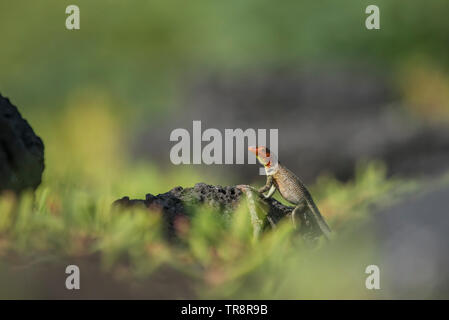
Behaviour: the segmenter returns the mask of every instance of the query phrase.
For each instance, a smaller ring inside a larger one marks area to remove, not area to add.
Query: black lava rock
[[[133,200],[128,197],[124,197],[114,202],[113,206],[121,208],[140,207],[161,210],[166,224],[167,235],[171,238],[176,235],[175,221],[179,218],[183,218],[190,219],[194,208],[203,205],[208,206],[216,210],[217,214],[226,215],[231,216],[245,195],[241,188],[234,186],[214,186],[203,183],[197,183],[194,187],[190,188],[177,187],[165,193],[155,196],[151,194],[147,194],[145,200]],[[265,199],[259,194],[257,201],[264,202],[260,207],[266,207],[266,214],[265,229],[273,227],[285,217],[290,217],[293,207],[285,206],[273,198]],[[314,240],[323,234],[310,212],[305,212],[299,216],[301,223],[299,231],[306,240]]]
[[[23,119],[16,107],[6,98],[0,96],[0,191],[7,190],[18,192],[28,189],[35,189],[41,182],[42,175],[44,168],[44,145],[41,139],[35,133],[27,121]]]

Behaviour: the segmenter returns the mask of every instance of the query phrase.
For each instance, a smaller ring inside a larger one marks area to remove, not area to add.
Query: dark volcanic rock
[[[192,209],[201,205],[205,205],[217,210],[217,214],[228,215],[232,215],[237,206],[246,194],[236,186],[214,186],[203,183],[198,183],[192,188],[187,188],[177,187],[165,193],[155,196],[151,194],[147,194],[145,200],[133,200],[128,197],[124,197],[114,202],[114,206],[125,208],[141,206],[143,208],[158,209],[162,211],[166,223],[168,236],[171,237],[176,234],[175,225],[176,219],[185,217],[190,220]],[[265,212],[267,219],[264,223],[264,227],[269,227],[271,223],[276,224],[282,219],[287,216],[289,217],[293,208],[284,205],[272,198],[266,199],[259,197],[257,200],[265,203],[267,208]],[[300,216],[301,224],[299,231],[306,239],[313,240],[321,235],[321,231],[309,212],[307,212]]]
[[[35,133],[27,121],[23,119],[15,106],[10,103],[9,99],[5,98],[0,95],[0,191],[5,190],[11,190],[17,192],[27,189],[35,189],[41,182],[42,173],[44,169],[44,146],[42,141]]]

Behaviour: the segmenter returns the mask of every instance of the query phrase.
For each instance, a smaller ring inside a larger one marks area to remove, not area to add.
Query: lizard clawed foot
[[[293,210],[291,214],[291,219],[294,229],[297,229],[297,226],[295,216],[295,210]]]
[[[243,191],[247,191],[245,190],[252,188],[248,185],[247,185],[239,184],[241,185],[236,185],[235,187],[240,190]]]
[[[298,218],[297,213],[301,214],[306,209],[305,207],[300,205],[300,206],[295,207],[291,213],[291,218],[293,226],[295,230],[299,229],[301,224],[301,219],[296,219]]]

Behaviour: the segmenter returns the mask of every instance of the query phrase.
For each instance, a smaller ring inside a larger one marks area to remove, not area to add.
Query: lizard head
[[[266,167],[271,167],[274,163],[274,156],[267,147],[263,146],[256,147],[251,146],[247,148],[249,149],[248,150],[254,153],[259,162]]]

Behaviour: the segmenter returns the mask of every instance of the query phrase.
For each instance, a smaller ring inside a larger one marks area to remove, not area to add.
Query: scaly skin
[[[312,196],[301,180],[293,173],[277,161],[276,156],[271,153],[268,148],[263,146],[257,148],[253,147],[249,147],[249,150],[255,153],[257,158],[262,165],[264,165],[267,175],[267,180],[265,186],[258,190],[261,193],[268,191],[268,194],[264,197],[268,198],[272,196],[277,189],[283,198],[296,206],[292,213],[292,219],[295,226],[296,226],[295,216],[309,209],[315,217],[315,219],[324,235],[329,239],[331,231],[313,200]]]

